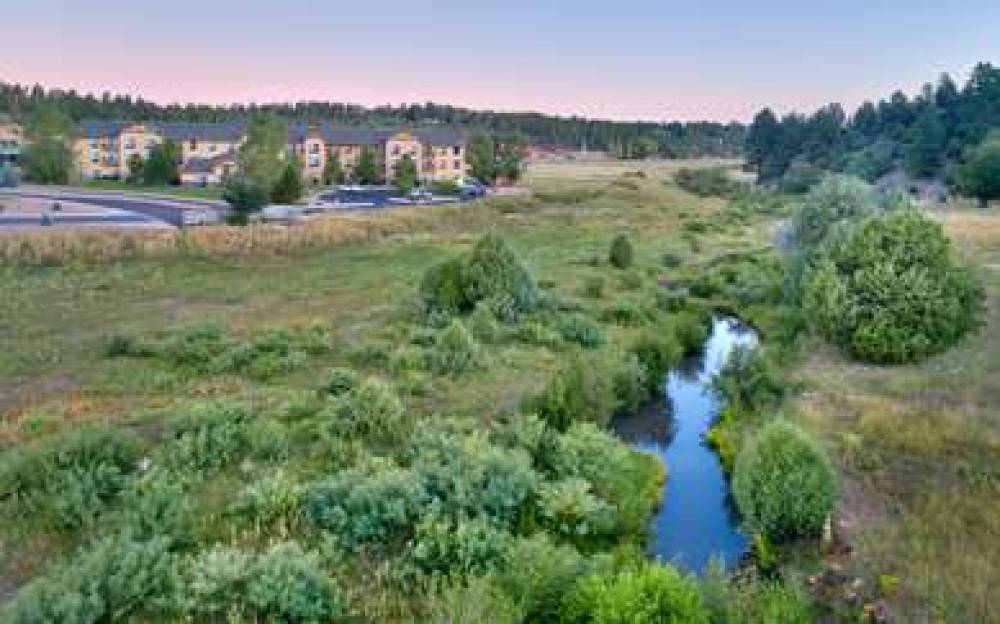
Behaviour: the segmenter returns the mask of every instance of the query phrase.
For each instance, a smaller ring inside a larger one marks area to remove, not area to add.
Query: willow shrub
[[[454,318],[449,325],[437,334],[433,348],[428,352],[428,360],[430,368],[434,373],[457,375],[471,370],[480,367],[482,363],[482,355],[480,346],[473,335],[462,321]]]
[[[896,364],[918,361],[945,350],[982,323],[985,295],[981,283],[969,269],[956,261],[950,243],[939,224],[917,210],[898,210],[879,217],[869,218],[827,244],[806,277],[803,305],[805,315],[826,338],[840,345],[861,361]]]
[[[504,240],[496,235],[487,235],[480,239],[468,254],[447,260],[430,268],[425,274],[420,286],[420,295],[426,307],[431,311],[441,311],[455,313],[471,313],[479,302],[483,302],[499,319],[512,320],[522,313],[530,311],[537,306],[539,298],[538,288],[530,272]]]
[[[820,445],[797,427],[784,421],[771,421],[744,445],[736,459],[732,487],[733,494],[739,508],[750,528],[776,542],[804,536],[818,535],[835,504],[838,486],[835,471]]]
[[[92,521],[116,499],[127,485],[131,473],[136,469],[139,456],[139,446],[136,439],[118,430],[100,427],[90,427],[64,433],[8,451],[0,459],[0,498],[9,502],[19,513],[38,514],[60,526],[70,528],[79,527]]]
[[[326,410],[330,423],[331,431],[336,435],[351,437],[376,437],[390,439],[400,436],[405,422],[405,412],[402,404],[392,388],[385,381],[372,377],[366,379],[354,388],[332,399],[332,405]]]
[[[630,239],[626,234],[618,234],[612,241],[609,252],[609,261],[612,266],[618,269],[622,270],[630,268],[634,262],[634,249]]]
[[[698,586],[694,580],[684,575],[672,566],[645,564],[633,570],[627,570],[614,574],[589,576],[581,580],[567,600],[562,612],[562,621],[575,624],[623,624],[627,622],[656,622],[664,624],[708,624],[710,615],[702,602]]]

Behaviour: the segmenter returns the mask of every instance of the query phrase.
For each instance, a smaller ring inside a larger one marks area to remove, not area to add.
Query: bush
[[[510,534],[497,528],[494,524],[485,519],[450,521],[428,515],[418,524],[407,549],[405,567],[421,577],[434,577],[459,580],[495,572],[504,568],[510,554],[511,538]]]
[[[139,447],[136,439],[117,430],[97,427],[86,427],[5,452],[0,461],[0,498],[8,501],[17,512],[26,515],[43,514],[61,527],[74,528],[93,522],[124,489],[137,466]]]
[[[484,518],[498,525],[512,528],[521,517],[537,490],[539,478],[532,466],[532,459],[524,449],[503,448],[490,444],[486,436],[477,433],[465,435],[444,432],[430,427],[417,430],[410,452],[411,464],[425,486],[433,508],[445,519]]]
[[[487,235],[480,239],[469,254],[434,266],[425,273],[420,289],[421,297],[428,309],[450,312],[467,313],[472,311],[482,301],[490,308],[496,317],[505,320],[513,320],[520,314],[534,309],[538,302],[538,289],[530,273],[515,254],[499,236]]]
[[[616,410],[621,413],[631,414],[637,412],[643,403],[651,394],[651,389],[647,379],[648,372],[636,353],[628,353],[620,362],[614,373],[614,389],[617,402]]]
[[[703,580],[703,599],[712,616],[712,621],[721,624],[810,624],[816,620],[807,596],[791,584],[761,579],[751,576],[740,579],[731,579],[723,566],[717,562],[712,562]]]
[[[644,380],[646,385],[646,394],[650,396],[660,395],[667,373],[680,364],[682,353],[680,346],[667,332],[651,330],[645,330],[631,347],[630,352],[635,355],[642,367]]]
[[[683,259],[678,253],[666,252],[661,255],[661,263],[668,268],[677,268],[683,264]]]
[[[484,343],[491,344],[500,340],[501,336],[501,329],[494,314],[487,306],[480,304],[475,309],[469,318],[469,327],[474,337],[478,340]]]
[[[564,341],[578,344],[586,348],[596,348],[605,343],[606,339],[605,333],[599,324],[583,314],[576,313],[560,316],[558,320],[559,331]]]
[[[635,570],[628,570],[612,575],[594,575],[580,581],[572,594],[567,599],[562,621],[583,624],[625,624],[633,622],[654,622],[668,624],[708,624],[709,615],[701,600],[697,585],[693,580],[683,575],[675,567],[653,564],[645,564]]]
[[[730,178],[725,167],[712,167],[708,168],[682,168],[673,176],[677,185],[684,190],[700,197],[729,197],[738,192],[744,186]]]
[[[562,336],[554,330],[536,321],[527,321],[521,323],[516,330],[515,336],[518,341],[527,344],[539,346],[551,349],[558,349],[562,344]]]
[[[325,383],[322,388],[322,392],[333,397],[339,397],[353,390],[360,385],[361,379],[357,372],[351,369],[343,368],[333,368],[329,372]]]
[[[577,478],[570,478],[565,480],[545,483],[541,486],[538,504],[542,520],[551,533],[572,540],[584,540],[609,533],[613,530],[615,522],[615,508],[591,493],[591,485],[588,481]]]
[[[833,510],[837,493],[836,474],[821,446],[796,427],[784,421],[773,421],[747,442],[737,457],[733,479],[733,495],[744,518],[753,530],[776,542],[802,536],[813,536],[819,534],[826,519]]]
[[[571,546],[563,544],[557,546],[545,532],[539,532],[530,537],[517,540],[512,546],[507,569],[500,575],[500,584],[519,607],[525,622],[558,622],[564,598],[570,594],[577,580],[586,570],[586,560]]]
[[[710,335],[711,317],[702,312],[686,311],[677,314],[672,317],[672,324],[674,335],[683,355],[693,355],[701,352]]]
[[[368,544],[385,546],[402,530],[411,526],[424,511],[428,500],[427,492],[420,478],[411,470],[385,465],[377,465],[369,469],[357,468],[345,470],[312,486],[307,493],[304,507],[306,516],[315,527],[335,533],[346,546],[353,547]]]
[[[609,262],[615,268],[623,270],[632,267],[634,260],[634,251],[633,246],[629,238],[626,234],[619,234],[612,241],[609,254]]]
[[[332,431],[336,434],[351,436],[374,436],[392,438],[402,435],[401,427],[404,423],[404,413],[402,404],[388,384],[376,378],[368,378],[355,388],[335,399],[331,408],[327,410],[331,420]]]
[[[178,583],[175,556],[170,552],[171,539],[163,537],[140,541],[126,536],[115,536],[104,539],[25,585],[0,613],[4,622],[23,624],[46,624],[54,622],[77,624],[131,620],[142,614],[156,613],[168,610]]]
[[[532,401],[531,407],[546,423],[558,430],[564,431],[574,422],[580,421],[597,423],[601,426],[607,425],[615,409],[616,401],[613,376],[607,364],[601,357],[585,357],[581,355],[575,357],[570,363],[555,374],[540,395]]]
[[[901,210],[882,216],[867,219],[839,240],[828,245],[806,277],[803,306],[805,316],[828,339],[840,345],[860,360],[878,363],[902,363],[918,361],[947,349],[982,323],[985,295],[982,285],[973,273],[954,259],[952,249],[939,224],[914,210]]]
[[[808,192],[822,181],[824,172],[821,168],[810,163],[797,161],[793,163],[784,174],[779,183],[779,189],[783,192],[793,194],[803,194]]]
[[[428,357],[431,370],[438,374],[451,374],[456,375],[478,367],[481,363],[481,350],[479,345],[466,327],[461,321],[454,319],[449,326],[440,332],[437,336],[434,347],[430,352]]]
[[[713,382],[714,389],[724,398],[727,410],[732,410],[737,414],[760,414],[778,407],[786,395],[787,389],[778,369],[762,350],[757,349],[737,348],[730,355],[728,360]]]
[[[305,551],[296,542],[279,542],[272,545],[262,554],[247,553],[232,547],[218,546],[201,554],[191,562],[186,597],[188,613],[200,619],[211,618],[232,621],[250,620],[256,621],[304,622],[325,621],[342,615],[344,601],[339,590],[321,568],[317,554]]]
[[[837,226],[874,214],[879,208],[872,188],[861,180],[845,176],[827,176],[806,195],[801,204],[792,217],[792,230],[795,241],[801,246],[806,248],[816,246]]]
[[[187,406],[180,412],[168,419],[166,424],[167,437],[170,442],[163,450],[163,458],[167,464],[178,469],[208,472],[220,469],[243,457],[248,450],[249,446],[246,426],[252,416],[249,408],[243,403],[217,401],[219,402],[195,403]]]

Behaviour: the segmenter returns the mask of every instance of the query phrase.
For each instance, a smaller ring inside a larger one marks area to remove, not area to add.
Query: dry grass
[[[816,344],[799,374],[809,389],[799,401],[799,414],[812,428],[822,433],[839,459],[848,483],[841,516],[857,547],[859,570],[873,582],[882,573],[899,577],[902,591],[891,600],[898,621],[999,622],[1000,606],[996,592],[1000,580],[1000,470],[1000,418],[995,407],[1000,403],[1000,288],[1000,213],[952,208],[937,214],[962,255],[978,268],[988,289],[989,307],[986,326],[978,334],[947,353],[915,366],[879,367],[850,363],[830,348]]]

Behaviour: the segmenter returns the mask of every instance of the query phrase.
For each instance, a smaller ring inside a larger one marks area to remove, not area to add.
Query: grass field
[[[358,352],[396,352],[405,343],[419,279],[429,266],[465,250],[484,232],[500,233],[527,263],[546,290],[596,316],[620,301],[633,301],[658,289],[657,283],[694,275],[720,255],[770,247],[779,215],[757,215],[742,221],[725,220],[726,200],[694,197],[670,183],[677,168],[705,163],[614,163],[532,164],[526,181],[534,196],[496,198],[457,207],[426,208],[352,222],[365,236],[345,236],[339,244],[318,244],[280,250],[277,242],[237,254],[169,253],[144,257],[0,268],[0,448],[16,446],[88,423],[109,423],[130,429],[154,444],[160,437],[164,412],[193,400],[237,397],[279,412],[311,396],[331,365],[358,365]],[[791,372],[802,388],[790,408],[793,416],[822,437],[846,477],[839,526],[855,550],[845,565],[865,582],[864,596],[886,598],[899,621],[999,621],[996,589],[1000,556],[1000,424],[995,407],[1000,391],[1000,211],[978,212],[958,208],[939,212],[947,230],[988,284],[989,322],[981,333],[949,352],[917,367],[874,367],[850,363],[831,347],[811,340]],[[290,372],[262,381],[240,375],[184,376],[151,360],[103,357],[108,338],[116,334],[153,337],[215,321],[237,338],[249,338],[267,329],[317,324],[331,331],[334,348]],[[566,359],[566,350],[511,341],[491,354],[489,369],[458,378],[410,374],[382,361],[359,365],[416,389],[404,398],[406,410],[486,423],[535,392]],[[84,537],[8,522],[0,532],[0,596],[7,594],[73,548]],[[245,475],[232,470],[208,481],[196,494],[205,518],[199,536],[216,536],[220,515]],[[608,244],[617,233],[628,233],[635,244],[638,259],[629,279],[606,264]],[[354,597],[360,611],[371,614],[381,599],[376,581]],[[635,330],[611,323],[608,349]],[[606,293],[598,299],[584,294],[593,279],[603,280]],[[678,267],[664,266],[665,252],[681,259]]]

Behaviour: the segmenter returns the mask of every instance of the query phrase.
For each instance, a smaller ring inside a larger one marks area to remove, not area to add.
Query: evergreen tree
[[[297,159],[293,158],[287,161],[282,170],[281,174],[272,187],[270,197],[272,202],[279,204],[291,204],[299,200],[302,196],[304,192],[304,185],[301,170],[301,166]]]
[[[377,184],[382,182],[382,177],[375,152],[374,150],[368,147],[363,147],[358,163],[355,169],[355,175],[359,184]]]
[[[417,183],[417,173],[415,164],[409,155],[405,155],[396,163],[393,182],[394,186],[403,192],[408,193],[414,189]]]
[[[152,186],[162,186],[179,183],[177,168],[181,161],[181,155],[180,150],[176,143],[168,139],[166,141],[151,148],[143,171],[143,183]]]
[[[68,116],[55,104],[47,104],[37,108],[27,124],[25,134],[28,141],[22,155],[22,164],[25,175],[31,181],[42,184],[67,184],[72,177],[74,170],[74,161],[71,147],[72,137],[72,125]]]
[[[989,200],[1000,198],[1000,130],[995,130],[978,146],[972,149],[958,173],[960,190],[966,195],[977,198],[981,206],[985,208]]]

